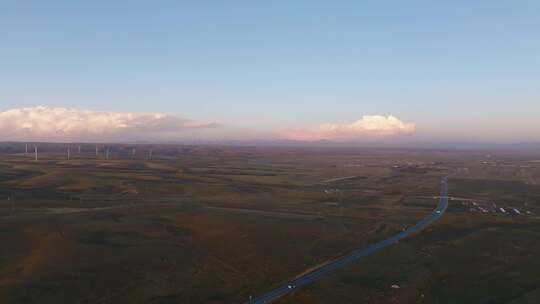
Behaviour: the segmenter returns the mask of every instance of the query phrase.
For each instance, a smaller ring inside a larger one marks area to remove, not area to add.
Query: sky
[[[450,141],[517,142],[540,141],[540,1],[502,1],[396,1],[98,1],[0,1],[0,140],[118,140],[235,139],[242,140],[265,139],[360,141]]]

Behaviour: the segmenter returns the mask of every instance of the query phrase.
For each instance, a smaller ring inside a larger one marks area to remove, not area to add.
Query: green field
[[[61,148],[50,144],[37,162],[13,148],[0,156],[0,286],[0,303],[241,303],[314,266],[391,235],[416,222],[435,207],[440,176],[449,176],[450,207],[441,220],[415,236],[325,278],[283,299],[279,303],[534,303],[540,302],[540,222],[540,163],[529,162],[534,156],[490,152],[488,165],[485,151],[459,151],[360,149],[318,149],[167,146],[153,147],[155,157],[151,160],[141,156],[132,159],[124,146],[115,147],[111,159],[97,158],[87,151],[66,160]],[[460,200],[488,201],[530,212],[522,215],[470,212]]]

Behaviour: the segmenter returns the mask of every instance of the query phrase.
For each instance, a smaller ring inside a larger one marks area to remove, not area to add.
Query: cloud
[[[166,114],[156,113],[108,112],[75,109],[70,108],[37,106],[33,107],[11,109],[0,113],[0,140],[64,141],[120,141],[143,140],[169,140],[180,139],[188,131],[216,127],[213,123],[193,121]]]
[[[282,129],[277,131],[276,135],[281,138],[293,140],[311,141],[322,140],[350,141],[361,140],[369,140],[392,137],[415,133],[417,127],[412,123],[405,123],[393,116],[367,115],[356,121],[349,124],[327,123],[321,125],[313,128],[295,129]]]

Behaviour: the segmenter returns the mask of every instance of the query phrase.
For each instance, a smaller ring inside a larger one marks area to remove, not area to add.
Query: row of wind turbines
[[[37,145],[34,145],[34,160],[37,161],[39,160],[39,150]],[[105,160],[109,160],[111,155],[109,147],[106,147],[105,152]],[[70,160],[72,155],[71,151],[71,147],[68,146],[66,151],[67,155],[65,159]],[[95,148],[95,156],[97,160],[99,157],[100,150],[98,145],[96,145]],[[148,153],[148,159],[151,160],[153,159],[153,149],[150,149]],[[137,154],[136,148],[132,148],[131,152],[131,156],[133,159],[136,155],[136,152]],[[29,146],[27,143],[25,146],[25,155],[29,156]],[[78,145],[78,154],[80,155],[82,151],[82,149],[81,145]]]

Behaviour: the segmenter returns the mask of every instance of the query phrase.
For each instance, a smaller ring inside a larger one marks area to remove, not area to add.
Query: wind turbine
[[[11,201],[11,214],[9,215],[14,216],[15,212],[15,195],[14,197],[13,192],[11,192],[7,199],[9,200],[7,201]]]

